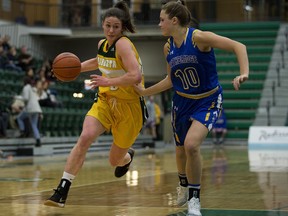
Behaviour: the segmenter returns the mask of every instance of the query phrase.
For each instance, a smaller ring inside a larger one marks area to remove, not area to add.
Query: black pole
[[[278,63],[276,69],[277,75],[277,84],[279,88],[280,86],[280,61],[279,64]]]
[[[274,107],[275,105],[275,81],[273,81],[272,86],[272,103]],[[269,100],[269,104],[270,106],[270,102]]]
[[[284,47],[281,47],[281,51],[280,49],[281,53],[282,61],[282,68],[285,68],[285,64],[284,53]]]
[[[286,49],[288,52],[288,27],[286,27],[285,35],[286,41]]]
[[[267,101],[267,108],[266,106],[267,112],[267,125],[270,126],[271,125],[270,118],[270,101]]]

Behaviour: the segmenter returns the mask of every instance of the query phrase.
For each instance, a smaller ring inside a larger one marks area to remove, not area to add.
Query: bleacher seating
[[[262,91],[272,54],[278,31],[280,26],[279,22],[260,22],[255,23],[246,22],[244,23],[205,23],[201,25],[200,29],[211,31],[238,41],[246,45],[250,64],[250,71],[249,80],[245,83],[241,85],[240,91],[235,91],[231,82],[235,76],[239,74],[239,67],[235,54],[216,49],[215,50],[219,80],[223,88],[224,101],[223,106],[225,109],[227,118],[228,130],[227,138],[242,139],[247,139],[248,137],[249,127],[253,124],[259,104],[259,100],[261,96]]]
[[[44,117],[41,130],[44,131],[46,136],[53,136],[51,137],[60,136],[78,136],[82,129],[82,125],[85,115],[89,109],[93,105],[94,92],[85,90],[84,85],[84,76],[80,75],[76,81],[70,82],[61,82],[57,81],[49,88],[56,91],[58,100],[62,102],[63,107],[53,108],[43,108],[43,113]],[[82,93],[84,97],[82,98],[73,97],[73,93]]]
[[[53,83],[49,88],[57,92],[57,97],[62,103],[63,107],[54,108],[42,107],[43,113],[43,119],[41,123],[41,132],[46,136],[78,136],[81,131],[82,127],[82,122],[87,111],[92,104],[93,100],[94,93],[90,91],[86,91],[84,88],[83,80],[80,76],[77,81],[69,83],[61,83],[57,81]],[[0,92],[1,102],[2,102],[8,105],[13,102],[13,97],[20,94],[23,87],[23,82],[24,72],[23,74],[13,71],[0,69],[0,74],[1,78],[0,83]],[[73,95],[74,92],[83,94],[85,98],[74,98]]]

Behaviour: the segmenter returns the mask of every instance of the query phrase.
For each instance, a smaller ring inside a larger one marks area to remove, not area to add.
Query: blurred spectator
[[[52,60],[51,60],[47,58],[45,59],[44,60],[42,66],[44,69],[45,67],[45,76],[47,81],[52,82],[50,81],[55,81],[55,77],[54,79],[53,74],[51,68],[52,70]]]
[[[24,72],[23,71],[21,67],[19,66],[18,65],[17,51],[15,46],[10,46],[10,47],[6,55],[7,57],[7,63],[6,68],[9,69],[16,71],[20,73]]]
[[[16,95],[15,97],[14,95],[13,101],[10,107],[10,119],[9,123],[11,128],[14,129],[18,129],[17,117],[22,111],[25,105],[23,97],[20,95]]]
[[[54,81],[55,79],[50,76],[52,76],[52,72],[51,71],[52,66],[51,66],[52,64],[50,60],[46,58],[47,59],[44,59],[40,68],[38,68],[37,72],[36,70],[35,77],[36,79],[40,79],[42,82],[47,81]]]
[[[21,68],[17,67],[19,66],[14,65],[14,63],[10,61],[8,57],[6,51],[5,53],[4,48],[0,41],[0,68],[3,69],[12,70],[21,71]]]
[[[33,64],[34,60],[31,54],[28,53],[28,50],[26,46],[25,45],[21,47],[20,50],[18,57],[18,66],[20,66],[21,67],[23,71],[27,71],[27,69],[33,67]]]
[[[145,127],[144,134],[148,134],[152,135],[153,139],[156,139],[156,113],[155,109],[154,96],[152,95],[150,96],[149,96],[147,101],[146,104],[147,109],[149,116],[144,127],[144,129]]]
[[[72,20],[72,26],[81,26],[82,18],[82,16],[80,8],[74,8],[74,10]]]
[[[47,81],[43,81],[45,82],[41,82],[41,87],[40,84],[37,87],[39,95],[39,103],[41,107],[60,107],[63,105],[57,100],[56,95],[56,93],[51,91],[49,88],[49,82]]]
[[[218,146],[223,147],[224,142],[227,132],[227,121],[224,109],[223,107],[222,110],[221,114],[215,124],[212,130],[212,135],[214,147],[216,147],[216,145],[220,145]]]
[[[156,121],[155,119],[156,133],[156,140],[160,140],[162,138],[161,131],[162,114],[162,112],[160,106],[158,104],[154,102],[155,112]]]
[[[146,23],[150,21],[150,14],[151,10],[150,5],[150,1],[148,0],[143,0],[143,2],[141,6],[141,11],[143,16],[143,20],[145,24]]]
[[[2,38],[2,45],[5,52],[9,52],[8,51],[11,47],[10,41],[11,37],[8,35],[4,35]]]
[[[27,76],[34,80],[36,77],[35,72],[34,74],[34,69],[31,67],[27,67],[25,72],[25,76]]]
[[[82,19],[83,26],[90,26],[91,22],[91,1],[87,0],[85,0],[83,8],[82,7],[83,21]]]
[[[42,110],[39,103],[39,96],[37,92],[37,88],[35,86],[35,81],[30,77],[26,76],[24,79],[24,86],[22,90],[22,97],[24,98],[25,106],[23,110],[19,115],[17,118],[17,120],[20,132],[20,137],[25,137],[25,124],[24,122],[25,118],[28,118],[33,131],[34,138],[36,139],[36,147],[37,147],[41,146],[40,133],[38,127],[38,120],[40,119],[42,112]]]
[[[40,82],[45,82],[46,80],[46,68],[42,66],[37,72],[36,74],[36,78],[40,80],[42,81]]]
[[[0,67],[1,69],[5,69],[5,68],[7,64],[8,60],[5,54],[4,49],[2,45],[2,44],[0,39]]]
[[[0,102],[0,138],[6,138],[7,136],[6,132],[8,127],[9,119],[9,114],[7,110],[7,105],[1,101]]]

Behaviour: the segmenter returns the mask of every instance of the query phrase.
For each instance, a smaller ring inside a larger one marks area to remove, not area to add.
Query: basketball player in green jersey
[[[98,53],[96,57],[81,63],[81,72],[92,71],[98,69],[102,72],[102,76],[95,75],[91,75],[91,89],[99,87],[98,96],[85,118],[82,132],[76,144],[73,148],[67,160],[62,178],[57,188],[52,196],[44,202],[45,205],[59,207],[64,207],[72,181],[78,173],[84,162],[86,153],[94,140],[100,135],[106,131],[111,131],[113,138],[113,142],[110,150],[109,159],[111,165],[116,167],[115,172],[115,177],[120,177],[126,174],[133,159],[134,151],[131,147],[135,141],[139,133],[142,128],[145,117],[144,113],[145,109],[145,105],[143,101],[135,91],[133,85],[143,83],[143,76],[141,60],[136,49],[133,44],[124,34],[124,31],[135,32],[133,24],[131,22],[128,5],[123,1],[119,1],[114,7],[109,9],[104,13],[102,26],[104,31],[105,39],[99,41],[98,48]]]

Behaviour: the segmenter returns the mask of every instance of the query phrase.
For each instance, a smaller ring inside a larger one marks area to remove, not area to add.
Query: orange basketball
[[[76,79],[80,73],[81,71],[81,62],[79,58],[74,54],[69,52],[63,52],[56,56],[53,62],[52,66],[52,70],[54,75],[58,80],[66,82],[72,81]]]

